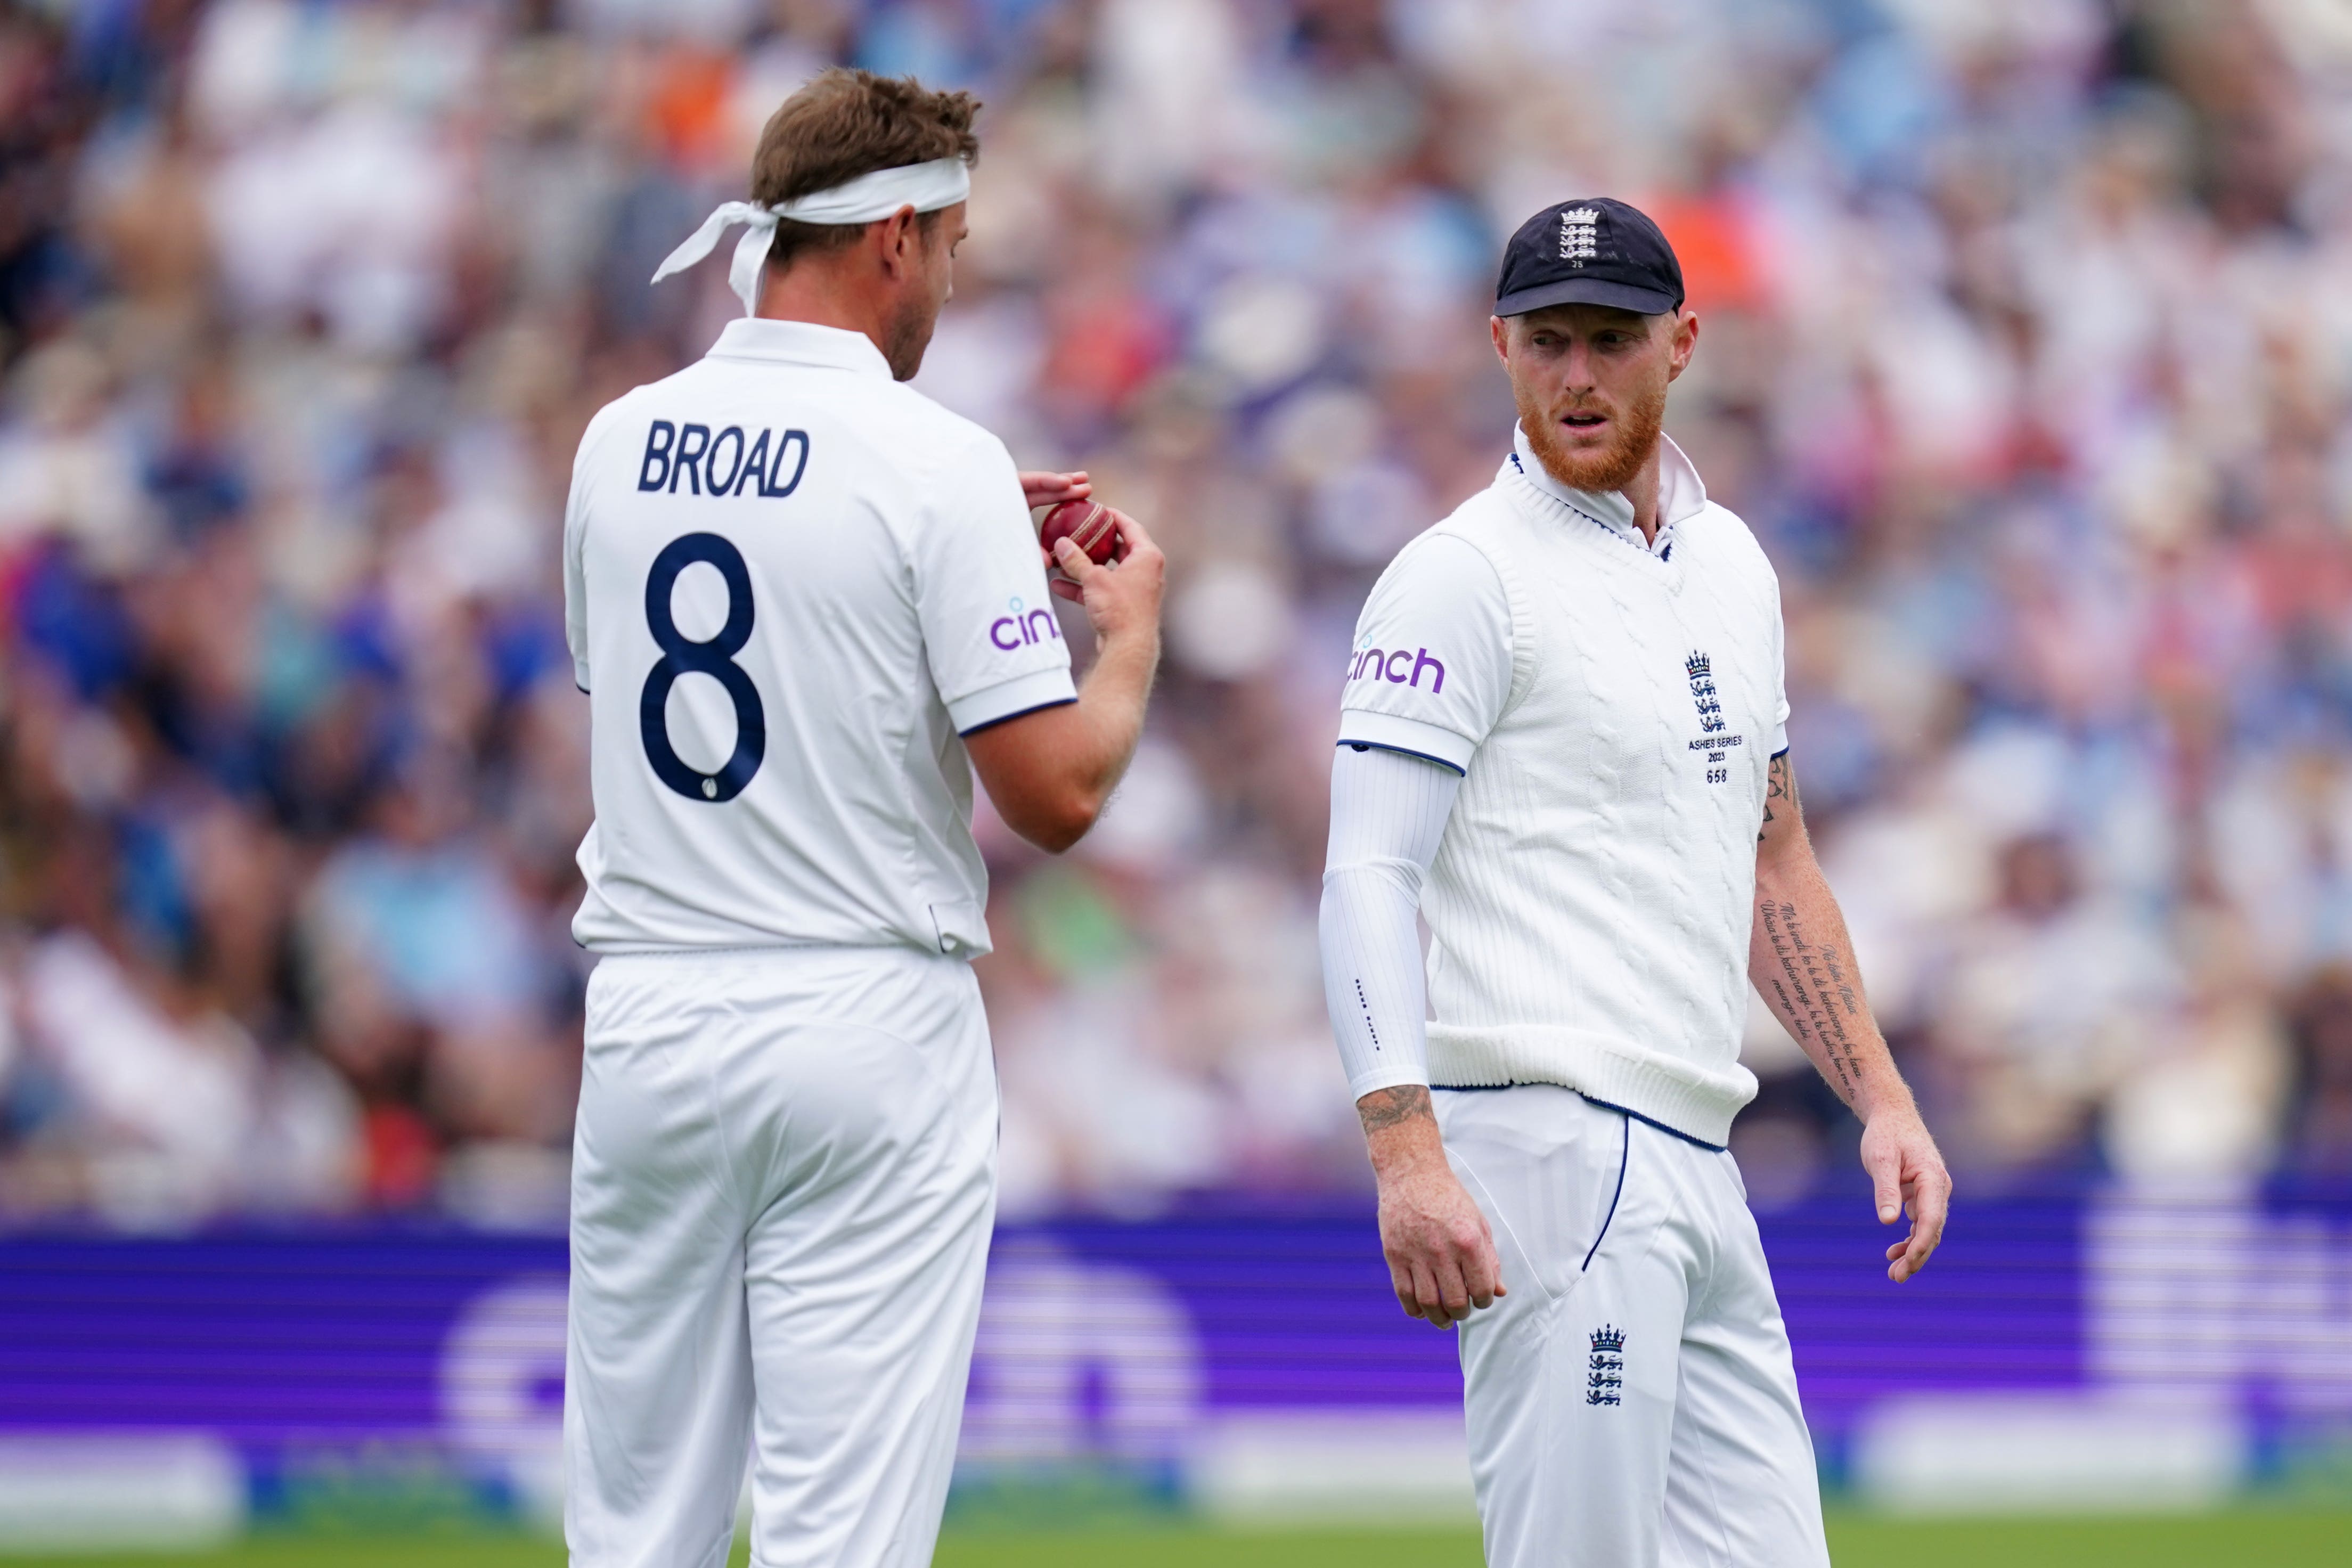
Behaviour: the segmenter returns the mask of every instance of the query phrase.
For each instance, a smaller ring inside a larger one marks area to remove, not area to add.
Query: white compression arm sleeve
[[[1426,981],[1415,923],[1423,881],[1434,858],[1463,775],[1423,757],[1343,743],[1335,751],[1330,834],[1319,920],[1320,946],[1328,1012],[1353,1097],[1399,1084],[1426,1084]]]

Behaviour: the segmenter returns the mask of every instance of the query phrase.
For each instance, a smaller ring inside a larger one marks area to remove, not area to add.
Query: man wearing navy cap
[[[1468,1435],[1489,1563],[1500,1568],[1698,1564],[1812,1568],[1827,1564],[1815,1470],[1786,1332],[1727,1136],[1757,1085],[1738,1056],[1750,982],[1865,1127],[1860,1148],[1882,1223],[1912,1222],[1886,1254],[1891,1280],[1916,1275],[1940,1240],[1951,1182],[1870,1013],[1843,921],[1805,837],[1786,736],[1782,627],[1775,574],[1744,522],[1715,502],[1662,425],[1670,384],[1687,367],[1700,335],[1671,246],[1649,218],[1621,201],[1564,202],[1528,219],[1508,244],[1490,330],[1519,411],[1515,444],[1493,484],[1405,547],[1372,591],[1346,669],[1321,926],[1327,998],[1380,1186],[1381,1241],[1405,1310],[1461,1333]],[[1415,913],[1432,932],[1424,974]]]

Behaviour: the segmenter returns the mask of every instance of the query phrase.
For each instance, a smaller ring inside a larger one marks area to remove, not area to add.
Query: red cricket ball
[[[1040,526],[1040,542],[1050,553],[1056,541],[1066,536],[1097,564],[1108,564],[1116,556],[1121,541],[1111,510],[1091,499],[1066,500],[1049,510]]]

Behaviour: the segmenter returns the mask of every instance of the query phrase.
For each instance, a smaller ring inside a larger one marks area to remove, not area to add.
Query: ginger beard
[[[1544,407],[1536,390],[1515,376],[1513,388],[1521,426],[1535,455],[1552,477],[1567,488],[1594,493],[1622,490],[1633,482],[1658,447],[1668,388],[1664,381],[1641,391],[1627,406],[1618,408],[1597,397],[1580,397],[1556,409]],[[1582,410],[1606,415],[1612,438],[1599,451],[1571,449],[1557,422],[1561,416]]]

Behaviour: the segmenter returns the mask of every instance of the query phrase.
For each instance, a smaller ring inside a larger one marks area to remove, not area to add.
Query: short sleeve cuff
[[[1790,747],[1786,723],[1784,721],[1775,726],[1769,741],[1768,758],[1776,758],[1789,751]]]
[[[1351,709],[1342,710],[1339,742],[1342,744],[1374,746],[1427,759],[1465,774],[1476,743],[1453,731],[1424,721],[1390,714]]]
[[[1076,692],[1067,667],[1059,667],[1037,671],[993,685],[947,703],[950,719],[959,734],[967,734],[987,726],[1036,709],[1076,701]]]
[[[573,658],[575,685],[581,692],[587,693],[591,690],[589,667],[586,659]]]

